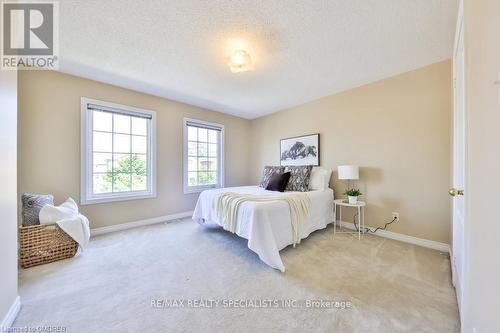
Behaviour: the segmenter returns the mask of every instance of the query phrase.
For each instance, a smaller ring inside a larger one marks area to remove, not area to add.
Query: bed
[[[280,250],[293,243],[290,210],[289,205],[283,201],[271,201],[269,202],[244,202],[240,207],[237,214],[235,234],[248,240],[248,248],[255,252],[264,263],[283,272],[286,270],[279,254]],[[294,192],[282,192],[268,191],[258,186],[245,186],[206,190],[200,194],[193,215],[193,220],[204,223],[222,225],[218,219],[214,206],[214,202],[220,194],[230,192],[245,194],[272,196],[283,196]],[[333,222],[333,189],[328,189],[305,192],[311,201],[309,220],[302,224],[300,239],[308,237],[313,231],[325,228],[328,224]]]

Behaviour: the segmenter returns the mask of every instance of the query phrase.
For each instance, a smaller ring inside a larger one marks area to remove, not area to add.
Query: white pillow
[[[323,190],[328,188],[329,186],[329,182],[331,177],[332,171],[333,170],[321,167],[313,167],[311,174],[310,183],[310,187],[309,185],[310,190]]]
[[[63,219],[70,218],[74,217],[74,216],[78,215],[78,207],[76,203],[72,198],[68,198],[64,203],[59,206],[56,206],[48,204],[42,207],[39,214],[40,225],[41,224],[53,223]]]

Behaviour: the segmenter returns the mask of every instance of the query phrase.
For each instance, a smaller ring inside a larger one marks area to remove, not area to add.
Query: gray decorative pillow
[[[312,166],[287,166],[285,170],[286,172],[290,172],[291,174],[286,190],[287,191],[297,191],[304,192],[309,191],[309,186],[312,168]]]
[[[40,224],[39,217],[39,213],[41,209],[44,205],[49,204],[53,205],[54,203],[52,195],[43,195],[28,193],[24,193],[22,196],[22,210],[23,226],[27,226],[36,225]]]
[[[267,187],[272,176],[273,175],[277,173],[280,174],[284,172],[284,167],[280,166],[265,166],[263,172],[261,180],[259,186],[265,188]]]

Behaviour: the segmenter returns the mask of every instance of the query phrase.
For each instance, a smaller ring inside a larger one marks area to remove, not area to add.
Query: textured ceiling
[[[187,0],[170,1],[160,0],[60,0],[60,70],[69,73],[247,118],[254,118],[292,106],[437,62],[451,57],[457,7],[457,0],[262,0],[242,1],[220,0],[207,1]],[[234,74],[228,69],[227,60],[232,47],[244,45],[250,52],[255,65],[255,71]]]

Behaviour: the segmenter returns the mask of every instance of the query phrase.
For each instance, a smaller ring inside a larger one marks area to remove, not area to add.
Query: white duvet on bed
[[[291,220],[288,203],[281,201],[273,201],[269,202],[244,202],[238,210],[237,219],[236,234],[248,240],[248,247],[259,255],[260,259],[270,266],[284,272],[285,268],[279,254],[280,250],[293,243]],[[287,195],[288,192],[282,192],[269,191],[257,186],[245,186],[207,190],[203,191],[199,197],[193,215],[194,220],[202,220],[206,223],[214,223],[222,226],[214,209],[214,201],[220,193],[231,192],[271,196],[278,196]],[[311,200],[310,218],[302,226],[301,239],[305,238],[313,231],[324,228],[333,221],[333,189],[329,189],[306,192]]]

